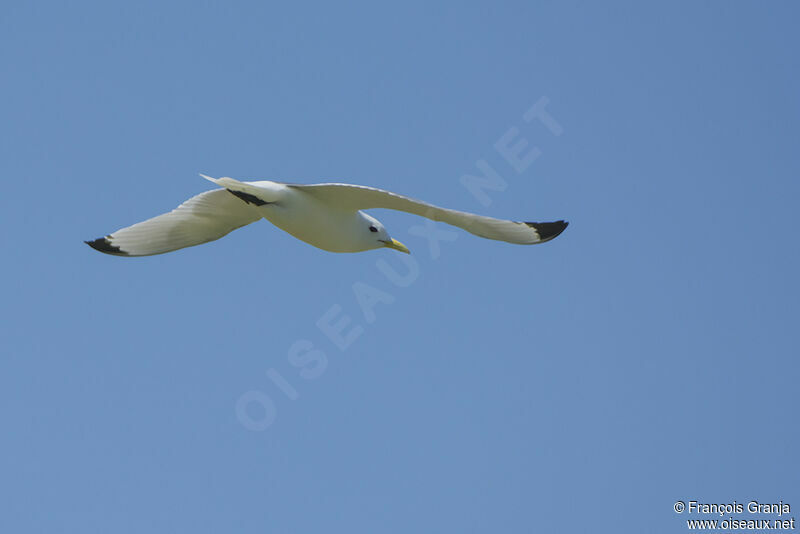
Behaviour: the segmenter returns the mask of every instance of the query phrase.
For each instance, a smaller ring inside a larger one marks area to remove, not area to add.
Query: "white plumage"
[[[403,211],[459,227],[480,237],[520,244],[535,244],[553,239],[565,229],[568,223],[561,221],[546,223],[519,222],[497,219],[439,207],[391,192],[364,186],[335,183],[302,185],[267,181],[243,182],[229,178],[215,179],[202,175],[222,188],[202,193],[188,200],[172,211],[119,230],[107,236],[85,243],[102,252],[122,256],[145,256],[163,253],[216,240],[235,229],[263,218],[299,239],[324,250],[335,252],[358,252],[385,247],[407,252],[407,247],[390,237],[381,222],[360,210],[382,208]]]

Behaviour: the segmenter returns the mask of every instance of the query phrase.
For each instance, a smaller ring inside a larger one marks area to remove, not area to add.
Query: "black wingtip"
[[[83,241],[88,245],[94,249],[100,252],[113,255],[123,256],[127,256],[128,254],[121,250],[119,246],[112,245],[108,236],[96,239],[92,241]]]
[[[569,223],[562,220],[561,221],[541,223],[528,222],[524,223],[536,231],[540,238],[541,242],[552,240],[563,232],[567,227]]]

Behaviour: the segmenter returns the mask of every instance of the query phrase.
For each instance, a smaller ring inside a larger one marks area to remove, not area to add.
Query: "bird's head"
[[[373,217],[364,213],[360,213],[361,219],[359,226],[359,232],[365,241],[370,244],[372,249],[386,247],[406,253],[410,253],[409,249],[403,244],[390,236],[382,223]]]

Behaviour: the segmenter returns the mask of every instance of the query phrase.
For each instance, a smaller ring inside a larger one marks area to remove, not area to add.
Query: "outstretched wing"
[[[475,235],[485,238],[519,244],[532,244],[541,243],[553,239],[563,232],[569,223],[562,221],[540,223],[509,221],[443,208],[381,189],[349,184],[328,183],[304,185],[286,184],[290,187],[318,197],[321,200],[343,209],[359,210],[381,208],[403,211],[459,227]]]
[[[224,189],[219,189],[202,193],[188,200],[172,211],[119,230],[107,236],[85,242],[98,251],[119,256],[144,256],[164,253],[216,240],[236,229],[260,219],[262,215],[254,205]]]

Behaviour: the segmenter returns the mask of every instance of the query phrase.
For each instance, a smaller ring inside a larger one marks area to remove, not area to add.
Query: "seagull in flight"
[[[326,251],[341,253],[354,253],[386,247],[409,254],[409,248],[390,236],[382,223],[361,210],[382,208],[403,211],[452,225],[484,238],[526,245],[542,243],[553,239],[562,233],[569,223],[562,221],[538,223],[503,220],[442,208],[388,191],[365,186],[337,183],[310,184],[306,185],[267,181],[242,182],[228,177],[216,179],[200,174],[221,188],[205,192],[191,198],[173,210],[86,243],[100,252],[120,256],[146,256],[160,254],[216,240],[236,229],[264,218],[298,239]]]

